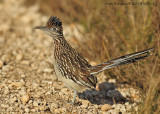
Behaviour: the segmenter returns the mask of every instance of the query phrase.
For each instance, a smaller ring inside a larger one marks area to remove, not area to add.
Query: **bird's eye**
[[[51,29],[55,31],[56,29],[57,28],[53,28]]]
[[[53,31],[57,31],[59,29],[57,28],[52,28]]]

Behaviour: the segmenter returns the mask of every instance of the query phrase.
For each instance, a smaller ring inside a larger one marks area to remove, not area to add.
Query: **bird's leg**
[[[78,91],[74,90],[74,95],[71,103],[74,104],[75,103],[76,95],[77,97],[77,92]]]

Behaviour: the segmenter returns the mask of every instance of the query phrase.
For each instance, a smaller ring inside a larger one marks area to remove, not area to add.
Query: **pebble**
[[[113,108],[112,107],[112,106],[108,104],[106,104],[102,106],[101,109],[103,111],[107,111]]]
[[[28,104],[32,104],[34,102],[31,100],[29,100]]]
[[[131,97],[135,100],[133,101],[140,102],[141,102],[141,100],[139,96],[135,94],[131,94]]]
[[[12,85],[13,87],[19,89],[23,86],[24,86],[24,82],[13,82]]]
[[[116,110],[117,109],[121,111],[122,109],[122,111],[126,110],[124,105],[120,104],[117,104],[116,106]]]
[[[27,65],[31,64],[28,62],[30,61],[25,60],[24,61],[23,59],[22,64]]]
[[[21,61],[23,57],[23,55],[21,54],[17,54],[16,59],[17,61]]]
[[[54,103],[53,104],[52,102],[51,107],[57,109],[58,108],[58,104]]]
[[[25,75],[23,74],[22,73],[21,78],[25,78]]]
[[[10,112],[14,110],[12,109],[14,108],[10,107],[6,110]]]
[[[26,94],[22,96],[21,99],[21,100],[24,104],[28,102],[30,99],[29,95]]]
[[[39,85],[37,83],[33,83],[32,85],[33,89],[36,89]]]
[[[3,108],[7,108],[10,107],[6,104],[1,104],[1,107]]]
[[[57,113],[62,113],[66,112],[66,108],[58,108],[60,109],[55,109],[54,112]]]
[[[2,67],[2,70],[8,72],[9,72],[9,67],[11,66],[8,65],[6,65]]]
[[[86,107],[85,108],[89,106],[90,102],[87,100],[82,100],[82,107]]]
[[[10,99],[10,102],[13,103],[18,99],[15,97],[14,97]]]
[[[109,79],[108,82],[111,83],[116,83],[116,79]]]
[[[49,91],[44,94],[48,95],[52,94],[52,91]]]
[[[29,110],[32,112],[36,112],[36,110],[34,109]]]
[[[35,100],[33,103],[33,107],[34,105],[35,107],[39,105],[38,104]]]
[[[25,95],[26,93],[26,91],[24,90],[22,90],[18,92],[20,95]]]
[[[55,113],[60,113],[60,110],[59,109],[55,109],[54,112]]]
[[[5,96],[6,95],[9,94],[9,89],[7,87],[4,91]]]
[[[2,68],[4,63],[2,63],[4,62],[0,60],[0,70]]]
[[[40,111],[41,110],[45,110],[45,107],[43,106],[39,106]]]
[[[25,112],[28,113],[29,113],[29,108],[25,108]]]
[[[4,87],[2,86],[4,85],[0,84],[0,89]]]
[[[49,68],[45,68],[43,71],[47,73],[52,73],[53,71],[53,69]]]

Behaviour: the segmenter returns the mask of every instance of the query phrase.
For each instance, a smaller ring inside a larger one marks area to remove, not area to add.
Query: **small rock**
[[[66,108],[59,108],[60,112],[64,113],[65,111],[66,113]]]
[[[117,104],[116,106],[116,110],[117,109],[121,111],[127,110],[125,108],[125,105],[119,104]]]
[[[0,60],[0,70],[2,68],[4,64],[3,61]]]
[[[49,68],[45,68],[43,71],[47,73],[52,73],[53,71],[53,69]]]
[[[55,109],[54,112],[57,113],[62,113],[66,112],[66,108],[58,108],[60,109]]]
[[[116,83],[116,79],[109,79],[108,82],[111,83]]]
[[[57,109],[58,108],[58,104],[54,103],[52,103],[51,106],[51,108],[53,108]]]
[[[34,109],[29,110],[32,112],[36,112],[36,110]]]
[[[33,107],[34,105],[35,107],[39,105],[38,104],[35,100],[33,103]]]
[[[12,99],[11,97],[10,102],[13,103],[18,99],[15,97],[13,98]]]
[[[22,73],[21,78],[25,78],[25,75],[23,74]]]
[[[127,110],[131,110],[132,106],[131,105],[127,105],[126,108]]]
[[[33,89],[36,89],[39,85],[37,83],[33,83],[32,85]]]
[[[125,105],[128,106],[129,104],[129,102],[126,102]]]
[[[4,87],[2,86],[4,85],[0,84],[0,89]]]
[[[4,91],[5,96],[6,95],[9,94],[9,89],[7,87]]]
[[[33,62],[31,65],[32,69],[36,70],[38,68]]]
[[[89,106],[90,102],[87,100],[82,100],[82,107],[86,107],[85,108]]]
[[[45,107],[43,106],[39,106],[40,111],[41,110],[45,110]]]
[[[97,109],[99,108],[99,105],[98,106],[97,104],[93,106]]]
[[[22,54],[18,54],[16,57],[17,62],[18,61],[21,61],[23,57],[23,55]]]
[[[121,114],[118,109],[112,109],[108,111],[107,112],[107,113],[112,114]],[[123,113],[122,112],[122,114],[123,114]]]
[[[106,104],[102,106],[101,109],[103,111],[107,111],[113,108],[112,107],[112,106],[108,104]]]
[[[2,67],[2,70],[8,72],[9,72],[9,69],[10,65],[6,65]]]
[[[60,113],[60,110],[59,109],[55,109],[54,112],[55,113]]]
[[[141,100],[139,96],[135,94],[131,94],[131,97],[137,102],[141,102]]]
[[[28,113],[29,112],[29,108],[25,108],[25,112]]]
[[[22,90],[18,92],[20,95],[25,95],[26,93],[26,91],[24,90]]]
[[[13,112],[13,107],[9,107],[7,110],[7,111],[12,112]]]
[[[3,108],[7,108],[10,107],[6,104],[1,104],[1,107]]]
[[[31,100],[29,100],[28,104],[32,104],[34,102]]]
[[[48,95],[52,94],[52,91],[49,91],[44,94]]]
[[[28,62],[30,61],[25,60],[24,61],[23,59],[22,64],[27,65],[31,64]]]
[[[13,82],[12,85],[14,88],[22,88],[20,87],[24,86],[24,82]]]
[[[24,104],[28,102],[30,99],[29,95],[26,94],[22,96],[21,99],[21,100]]]
[[[50,85],[54,83],[52,81],[48,81],[48,85],[49,83]]]

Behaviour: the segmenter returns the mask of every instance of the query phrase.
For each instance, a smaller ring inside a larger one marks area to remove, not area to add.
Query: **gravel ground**
[[[51,38],[47,38],[47,35],[40,31],[35,31],[31,28],[38,25],[45,25],[45,24],[49,17],[45,16],[38,12],[39,6],[33,6],[28,8],[23,6],[21,0],[13,1],[15,0],[5,0],[2,2],[0,2],[0,10],[1,14],[0,25],[0,113],[66,113],[118,113],[120,112],[125,113],[129,113],[133,109],[137,110],[137,103],[141,101],[138,90],[133,88],[122,85],[116,85],[116,80],[112,79],[105,83],[105,77],[103,73],[100,74],[99,79],[99,83],[95,90],[87,90],[82,93],[80,93],[76,99],[76,103],[74,106],[69,103],[72,100],[73,92],[68,89],[64,87],[63,83],[57,80],[53,67],[51,57],[52,53],[51,46]],[[73,37],[81,39],[81,35],[78,31],[74,24],[69,25],[64,25],[64,29],[65,37],[73,47],[76,47],[76,43]],[[78,26],[82,31],[83,29],[79,24]]]

